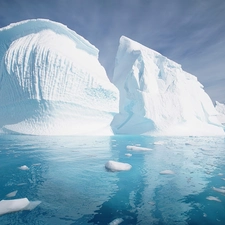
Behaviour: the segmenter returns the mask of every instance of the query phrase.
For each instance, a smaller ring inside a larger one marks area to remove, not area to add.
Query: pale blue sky
[[[124,35],[146,46],[155,50],[182,65],[183,69],[198,77],[198,79],[205,87],[206,91],[214,101],[216,100],[225,103],[225,0],[0,0],[0,28],[14,22],[34,18],[44,18],[63,23],[89,41],[100,50],[100,61],[107,71],[110,78],[113,72],[114,62],[120,36]]]

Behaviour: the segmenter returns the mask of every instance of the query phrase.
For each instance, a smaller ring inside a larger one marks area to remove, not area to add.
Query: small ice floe
[[[108,224],[110,225],[118,225],[123,222],[123,219],[121,218],[117,218],[115,219]]]
[[[17,184],[17,186],[23,186],[28,184],[26,183],[21,183]]]
[[[29,168],[25,165],[18,167],[20,170],[29,170]]]
[[[109,171],[113,172],[126,171],[130,170],[133,167],[130,164],[126,163],[119,162],[110,160],[111,161],[109,161],[105,164],[105,168]]]
[[[133,155],[129,153],[126,153],[125,156],[130,157]]]
[[[35,208],[35,207],[41,203],[41,201],[33,201],[35,202],[30,201],[26,198],[20,198],[22,199],[6,200],[1,200],[0,203],[0,215],[1,215],[13,212],[24,210],[31,210]]]
[[[42,164],[40,163],[34,163],[36,164],[32,164],[32,166],[40,166]]]
[[[214,187],[212,189],[217,192],[224,194],[225,194],[225,189],[221,187],[222,188],[218,188]]]
[[[125,147],[129,150],[138,151],[149,151],[153,149],[138,146],[127,145],[129,146]]]
[[[162,141],[157,141],[152,144],[156,145],[164,145],[164,142]]]
[[[174,174],[174,171],[170,170],[164,170],[159,173],[162,175],[170,175]]]
[[[156,203],[152,201],[148,202],[150,205],[155,205]]]
[[[223,173],[218,173],[218,176],[223,176]]]
[[[205,213],[203,213],[203,217],[207,217],[207,214]]]
[[[225,178],[221,178],[221,179],[225,181]]]
[[[218,198],[213,196],[209,196],[205,198],[208,200],[213,201],[221,202],[222,201]]]
[[[11,192],[6,195],[6,197],[10,198],[11,197],[15,197],[18,191],[17,190],[12,192]]]

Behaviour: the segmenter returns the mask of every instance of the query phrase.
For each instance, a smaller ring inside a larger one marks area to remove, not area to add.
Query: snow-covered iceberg
[[[62,24],[42,19],[38,19],[19,22],[0,29],[0,128],[5,131],[27,134],[40,135],[67,135],[74,134],[78,135],[89,134],[113,134],[109,123],[112,121],[114,114],[118,112],[118,90],[109,80],[104,69],[98,61],[98,50],[86,40],[82,37]]]
[[[218,117],[217,115],[219,121],[225,126],[225,104],[221,103],[217,101],[216,100],[216,104],[215,107],[219,114],[218,113]]]
[[[210,98],[203,89],[203,87],[198,81],[196,77],[182,70],[181,66],[158,53],[126,37],[122,36],[120,40],[119,48],[117,52],[113,78],[113,82],[118,88],[120,92],[119,114],[115,116],[111,124],[115,133],[122,134],[137,134],[160,135],[225,135],[221,124],[217,118],[217,113]]]

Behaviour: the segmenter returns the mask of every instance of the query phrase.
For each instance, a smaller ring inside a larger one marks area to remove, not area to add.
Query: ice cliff
[[[98,61],[98,50],[82,37],[62,24],[41,19],[19,22],[0,29],[0,133],[9,132],[36,135],[99,135],[124,134],[171,135],[225,135],[222,126],[217,119],[218,113],[215,109],[208,95],[204,92],[203,87],[198,81],[196,77],[182,70],[181,66],[158,53],[126,37],[121,37],[117,55],[112,84],[109,80],[104,69]]]
[[[100,64],[98,60],[98,50],[86,40],[82,37],[62,24],[42,19],[38,19],[19,22],[0,29],[0,127],[3,131],[36,135],[57,135],[112,134],[110,124],[114,115],[118,110],[118,90],[109,80],[104,69]]]
[[[225,105],[224,104],[217,101],[216,100],[216,104],[215,107],[219,114],[218,113],[218,117],[217,115],[219,121],[225,126]]]
[[[181,66],[158,53],[126,37],[122,36],[120,40],[119,48],[117,52],[113,78],[113,83],[116,85],[120,92],[119,113],[114,118],[111,125],[115,133],[120,134],[137,134],[160,135],[224,135],[223,128],[217,118],[218,112],[216,111],[210,98],[203,89],[203,87],[198,81],[196,77],[182,70]]]

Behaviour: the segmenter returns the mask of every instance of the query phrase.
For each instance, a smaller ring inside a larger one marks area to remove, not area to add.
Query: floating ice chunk
[[[218,173],[218,176],[223,176],[223,173]]]
[[[149,151],[153,149],[142,147],[129,145],[126,147],[128,150],[139,151]]]
[[[110,225],[117,225],[123,222],[123,219],[122,218],[119,218],[115,219],[108,224]]]
[[[218,198],[213,196],[209,196],[205,198],[208,200],[220,202],[222,201]]]
[[[164,145],[164,142],[162,141],[158,141],[154,142],[154,145]]]
[[[21,183],[17,184],[17,186],[23,186],[28,184],[26,183]]]
[[[2,215],[8,213],[14,212],[22,210],[27,206],[29,205],[29,200],[26,198],[22,198],[20,199],[8,200],[4,200],[0,201],[0,215]]]
[[[40,163],[34,163],[36,164],[32,164],[32,166],[40,166],[42,164]]]
[[[30,201],[28,205],[23,209],[26,210],[32,210],[38,206],[41,202],[42,201]]]
[[[221,178],[221,179],[225,181],[225,178]]]
[[[213,187],[212,189],[217,192],[224,194],[225,194],[225,189],[221,188],[219,188]]]
[[[6,197],[10,198],[11,197],[15,197],[18,191],[17,190],[12,192],[11,192],[6,195]]]
[[[171,175],[175,173],[171,170],[164,170],[159,173],[162,175]]]
[[[20,170],[29,170],[29,168],[25,165],[18,167]]]
[[[152,201],[148,202],[150,205],[155,205],[156,203]]]
[[[126,153],[125,156],[130,157],[133,155],[129,153]]]
[[[126,171],[131,169],[133,167],[130,164],[126,163],[119,162],[110,160],[111,161],[109,161],[105,164],[105,168],[110,171],[114,172],[119,171]]]
[[[0,215],[1,215],[13,212],[24,210],[32,210],[38,205],[42,202],[40,201],[30,201],[26,198],[20,198],[22,199],[6,200],[1,200],[0,203]]]

